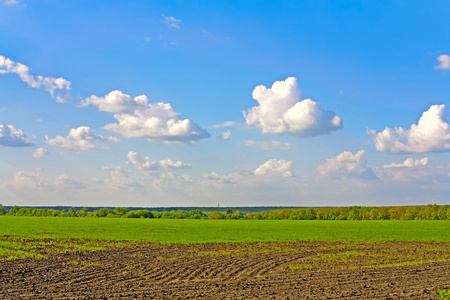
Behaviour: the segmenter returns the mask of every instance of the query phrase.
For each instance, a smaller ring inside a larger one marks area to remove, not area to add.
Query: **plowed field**
[[[384,242],[380,243],[338,242],[268,242],[262,243],[248,243],[224,244],[218,243],[185,245],[135,244],[119,248],[90,252],[76,252],[64,254],[51,254],[42,259],[26,259],[0,262],[0,299],[215,299],[422,299],[434,299],[433,290],[450,288],[450,243],[418,242]]]

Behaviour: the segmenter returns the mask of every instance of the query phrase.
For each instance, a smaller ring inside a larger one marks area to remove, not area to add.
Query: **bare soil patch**
[[[420,242],[384,242],[380,243],[334,242],[277,242],[273,243],[199,244],[190,245],[132,244],[124,247],[92,252],[76,252],[64,254],[52,254],[42,259],[27,259],[0,262],[0,299],[219,299],[422,299],[434,299],[433,291],[450,288],[450,243]]]

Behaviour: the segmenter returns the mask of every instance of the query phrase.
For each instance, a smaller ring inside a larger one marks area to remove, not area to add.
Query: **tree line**
[[[73,207],[67,210],[43,209],[39,209],[31,207],[23,207],[15,206],[7,211],[0,203],[0,215],[19,216],[62,217],[127,218],[181,219],[238,219],[261,220],[450,220],[450,205],[445,205],[407,206],[377,207],[354,206],[346,207],[336,207],[304,208],[271,210],[266,212],[242,214],[240,210],[234,212],[230,209],[226,212],[217,211],[207,214],[198,209],[189,211],[181,210],[161,211],[151,211],[146,209],[140,210],[129,210],[128,208],[118,207],[113,209],[103,208],[93,211],[89,211],[85,208],[77,209]]]

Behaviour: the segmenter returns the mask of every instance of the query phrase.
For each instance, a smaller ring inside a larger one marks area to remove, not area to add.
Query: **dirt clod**
[[[445,243],[392,242],[373,243],[287,242],[283,243],[252,243],[173,245],[145,244],[92,252],[77,252],[65,254],[54,254],[42,259],[31,259],[0,262],[0,299],[231,299],[435,299],[431,292],[450,286],[450,261],[438,258],[430,249],[436,249],[436,254],[443,249],[450,249],[450,245]],[[410,253],[427,254],[436,261],[411,258],[407,261],[386,261],[386,257],[380,257],[383,263],[373,264],[374,260],[385,249],[415,249]]]

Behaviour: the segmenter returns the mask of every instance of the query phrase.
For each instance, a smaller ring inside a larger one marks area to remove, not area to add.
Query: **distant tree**
[[[5,214],[5,210],[2,204],[0,202],[0,215],[4,215]]]
[[[127,207],[116,207],[113,212],[116,216],[121,217],[126,214],[129,210]]]
[[[103,208],[99,209],[97,212],[96,210],[96,215],[94,216],[99,217],[106,217],[108,215],[109,211],[109,209],[107,208]]]
[[[163,211],[161,217],[163,219],[174,219],[175,217],[175,211],[171,210],[173,211],[167,212],[169,211]]]
[[[240,219],[244,218],[244,215],[240,212],[242,211],[238,210],[233,214],[233,219]]]
[[[186,219],[188,217],[188,213],[186,211],[182,210],[178,210],[175,214],[175,218],[180,219]]]
[[[78,211],[77,214],[78,217],[86,217],[87,215],[87,208],[84,207]]]
[[[254,215],[254,219],[259,220],[263,219],[263,217],[261,213],[257,213]]]
[[[67,215],[67,216],[72,217],[76,217],[77,215],[76,216],[76,211],[75,207],[71,207],[68,212]]]
[[[212,214],[210,214],[208,218],[211,219],[225,219],[225,215],[222,212],[217,211],[213,212]]]
[[[197,209],[198,210],[193,210],[189,211],[188,216],[189,219],[200,219],[206,217],[206,216],[202,211]]]
[[[16,215],[17,211],[21,208],[19,207],[15,205],[16,206],[14,206],[8,211],[8,215],[12,215],[12,216]]]

